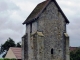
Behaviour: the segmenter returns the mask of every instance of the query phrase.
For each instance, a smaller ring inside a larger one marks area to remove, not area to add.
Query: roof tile
[[[17,47],[10,47],[17,59],[21,59],[21,48]]]
[[[28,17],[23,23],[24,24],[28,24],[33,21],[37,18],[38,18],[38,17],[42,12],[48,4],[50,1],[54,1],[54,2],[61,13],[62,14],[66,21],[66,23],[70,23],[69,22],[67,18],[64,14],[63,12],[55,0],[47,0],[37,5],[36,7],[31,13]]]

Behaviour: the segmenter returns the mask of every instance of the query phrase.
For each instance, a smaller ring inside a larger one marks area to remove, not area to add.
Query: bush
[[[1,58],[0,58],[0,60],[5,60]]]
[[[6,58],[5,58],[0,58],[0,60],[18,60],[13,58],[12,59]]]
[[[14,59],[10,59],[13,60],[18,60],[16,59],[12,58]]]
[[[73,51],[70,52],[70,60],[80,60],[80,49]]]

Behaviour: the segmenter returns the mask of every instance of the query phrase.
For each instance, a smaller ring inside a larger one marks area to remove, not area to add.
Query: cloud
[[[0,1],[3,5],[4,7],[4,9],[2,7],[0,8],[3,9],[3,10],[0,11],[1,15],[0,13],[0,25],[1,23],[0,28],[0,33],[1,31],[0,37],[1,43],[3,43],[10,37],[17,42],[20,41],[21,41],[21,37],[25,34],[25,26],[22,25],[22,24],[27,17],[37,4],[33,3],[29,1],[23,0],[25,1],[19,0],[7,0],[9,1],[3,0],[5,1]]]
[[[80,27],[79,29],[80,25],[79,22],[80,24],[80,11],[79,13],[80,9],[79,6],[80,8],[80,0],[75,1],[77,0],[64,0],[66,1],[62,0],[57,0],[57,1],[64,13],[67,17],[70,22],[71,23],[67,25],[67,31],[70,37],[70,46],[80,46],[80,42],[79,44],[80,40],[79,42],[80,38],[79,35],[80,37]]]
[[[80,46],[80,42],[79,44],[80,40],[80,36],[79,38],[80,34],[80,23],[79,25],[80,21],[79,19],[80,19],[80,18],[74,18],[75,19],[71,20],[71,22],[68,26],[68,33],[70,37],[70,46]]]
[[[0,2],[0,11],[8,10],[6,9],[8,8],[6,3],[4,2]]]
[[[9,0],[9,1],[4,0],[4,1],[2,0],[0,1],[0,41],[2,42],[0,43],[1,44],[1,43],[4,43],[10,36],[12,39],[15,40],[16,42],[21,41],[21,38],[23,34],[23,30],[25,29],[22,27],[22,20],[24,19],[18,13],[20,13],[20,10],[19,7],[17,5],[15,5],[16,4]],[[17,13],[17,12],[19,12]],[[23,30],[22,29],[23,29]],[[22,34],[22,35],[21,34]]]
[[[20,8],[18,7],[17,7],[14,3],[9,0],[10,1],[3,0],[1,1],[0,2],[0,12],[10,10],[16,10]]]
[[[36,6],[37,4],[45,0],[0,0],[0,39],[1,43],[0,44],[3,43],[5,42],[3,41],[5,41],[10,37],[17,42],[20,41],[21,41],[21,37],[25,34],[25,29],[26,29],[25,25],[22,25],[22,24],[32,11]],[[64,13],[67,17],[69,19],[70,23],[71,24],[67,25],[67,31],[70,37],[70,46],[80,46],[79,42],[80,38],[79,39],[80,33],[79,34],[80,30],[79,26],[80,28],[79,22],[80,24],[80,19],[79,21],[80,17],[80,11],[79,13],[80,9],[79,6],[80,8],[80,0],[75,1],[77,0],[64,0],[66,1],[62,0],[56,0],[60,6]]]
[[[80,2],[79,4],[80,1],[78,0],[77,1],[73,0],[57,0],[57,1],[64,12],[68,18],[69,19],[73,18],[73,16],[78,16],[80,13],[79,14],[80,8],[79,9],[80,6]]]

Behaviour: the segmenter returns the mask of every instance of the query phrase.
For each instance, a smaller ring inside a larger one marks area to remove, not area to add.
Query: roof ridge
[[[61,9],[58,4],[55,0],[45,0],[47,1],[44,1],[38,4],[31,13],[28,17],[23,23],[24,24],[28,24],[35,21],[40,15],[43,11],[48,5],[51,1],[55,2],[54,3],[57,7],[65,19],[67,24],[68,23],[69,23],[68,19],[67,18]]]
[[[43,2],[47,2],[44,7],[44,9],[43,7],[39,14],[42,12],[50,1],[51,0],[48,0]],[[38,18],[38,15],[37,16]]]
[[[30,20],[33,20],[33,19],[29,19],[29,18],[31,15],[37,8],[39,12],[35,15],[34,19],[36,19],[40,14],[43,11],[44,7],[48,4],[48,2],[50,2],[51,0],[44,1],[40,3],[34,8],[34,10],[31,12],[31,14],[28,16],[28,18],[23,22],[24,25],[26,23],[26,21],[30,22]],[[42,8],[40,6],[41,10],[36,7],[39,7],[40,5],[42,5]],[[45,6],[44,6],[45,5]],[[40,11],[39,10],[40,10]],[[29,20],[28,20],[29,19]]]

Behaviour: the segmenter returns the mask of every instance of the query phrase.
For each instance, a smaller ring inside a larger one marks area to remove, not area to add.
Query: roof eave
[[[27,25],[35,21],[37,19],[35,18],[26,22],[22,23],[23,25],[26,24]]]
[[[46,5],[38,15],[39,16],[37,16],[33,19],[26,22],[26,20],[22,23],[23,25],[25,24],[29,25],[27,24],[31,24],[30,23],[35,21],[37,17],[41,16],[40,15],[47,5]],[[61,9],[58,4],[55,0],[52,0],[53,1],[54,1],[59,10],[65,19],[66,23],[69,23],[69,21]],[[50,1],[46,4],[48,4],[51,0],[48,0]]]
[[[40,12],[35,18],[31,20],[26,22],[26,20],[21,24],[25,25],[23,24],[28,24],[32,22],[38,18],[47,5],[47,3],[48,5],[51,0],[49,0],[42,10]]]

